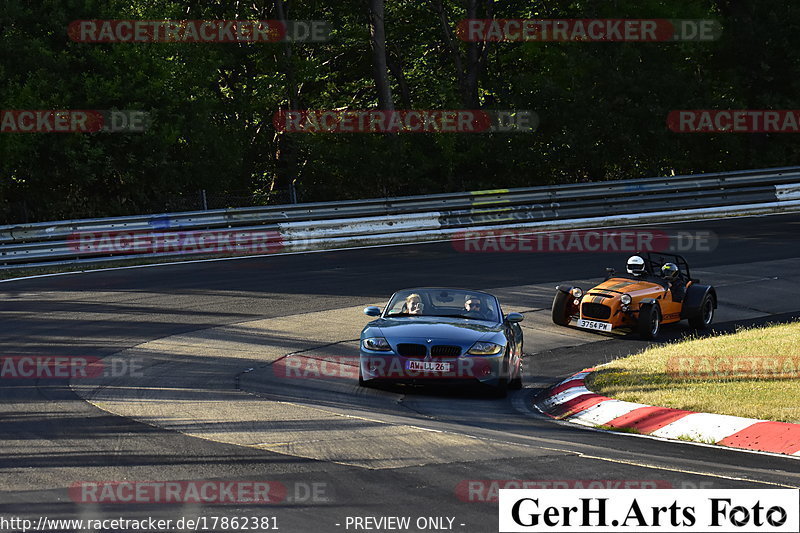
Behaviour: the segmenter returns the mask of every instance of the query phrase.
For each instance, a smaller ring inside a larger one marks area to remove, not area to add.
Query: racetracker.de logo
[[[685,231],[669,232],[658,230],[616,230],[586,230],[541,232],[533,233],[529,230],[500,230],[466,231],[454,233],[451,241],[454,249],[460,252],[471,253],[564,253],[673,252],[710,252],[716,248],[718,241],[716,234],[710,231]]]
[[[287,495],[287,489],[282,483],[273,481],[104,481],[100,482],[78,482],[71,485],[69,491],[70,500],[80,504],[103,503],[152,504],[156,503],[177,504],[193,503],[208,504],[275,504],[283,502]]]
[[[484,377],[492,372],[490,364],[483,360],[466,358],[452,359],[410,360],[403,362],[395,358],[376,356],[367,359],[365,363],[367,371],[376,379],[412,379],[416,380],[463,379],[472,379]],[[271,366],[273,374],[278,379],[327,379],[352,381],[358,378],[360,360],[358,356],[318,356],[290,355],[276,361]]]
[[[123,110],[77,110],[7,109],[0,111],[0,133],[140,133],[146,130],[150,124],[150,114],[145,111]]]
[[[457,34],[461,40],[469,42],[516,42],[520,41],[547,42],[657,42],[680,41],[713,41],[721,35],[722,29],[720,24],[713,20],[679,19],[465,19],[460,21],[457,27]]]
[[[539,118],[535,112],[526,110],[400,110],[392,111],[370,110],[278,110],[273,117],[273,124],[277,132],[296,133],[496,133],[529,133],[535,131],[539,124]]]
[[[95,357],[63,356],[1,356],[0,361],[0,379],[54,379],[77,378],[116,377],[127,376],[142,377],[142,363],[134,358],[128,359],[115,359],[108,361]]]
[[[143,132],[148,128],[150,120],[148,112],[131,110],[0,110],[0,133],[93,133],[102,132],[106,133]]]
[[[572,479],[568,480],[463,480],[455,487],[455,494],[458,499],[465,502],[484,502],[493,503],[498,501],[499,491],[503,489],[535,489],[542,490],[565,489],[667,489],[674,488],[671,482],[660,480],[607,480]]]
[[[252,20],[77,20],[70,23],[67,34],[73,41],[86,43],[270,43],[286,41],[297,42],[324,42],[330,39],[330,29],[327,22],[318,20],[306,21]]]
[[[679,133],[800,133],[800,110],[676,110],[669,113],[667,120],[668,127],[671,131]]]
[[[779,355],[771,356],[733,356],[729,357],[723,356],[688,356],[672,357],[667,361],[666,372],[670,377],[686,380],[698,379],[705,380],[710,378],[727,380],[768,379],[800,379],[800,356],[783,356]]]
[[[70,235],[68,242],[69,248],[76,253],[85,254],[136,254],[159,253],[192,254],[230,254],[275,253],[283,250],[283,237],[278,231],[224,230],[206,230],[208,231],[140,232],[76,232]]]
[[[359,356],[325,356],[315,357],[299,355],[289,355],[274,362],[271,366],[274,376],[278,378],[295,379],[336,379],[353,380],[358,378]]]

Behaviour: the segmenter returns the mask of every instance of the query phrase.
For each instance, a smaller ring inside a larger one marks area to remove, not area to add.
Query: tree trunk
[[[270,186],[270,193],[292,189],[293,184],[298,177],[297,150],[290,133],[282,132],[275,132],[275,165],[272,180]],[[288,40],[283,43],[283,68],[286,79],[287,101],[287,106],[290,111],[299,109],[299,93],[293,61],[293,50],[292,43]],[[274,0],[276,19],[287,25],[285,0]]]
[[[454,64],[461,97],[461,105],[467,109],[476,109],[480,107],[479,94],[479,80],[486,63],[488,48],[488,42],[466,42],[466,54],[462,53],[451,26],[452,24],[446,12],[442,0],[429,0],[440,19],[445,43],[450,51]],[[466,18],[470,19],[479,18],[493,18],[493,12],[494,0],[465,0]],[[479,13],[479,8],[483,4],[483,14]]]
[[[378,105],[381,110],[394,111],[391,88],[389,83],[386,54],[386,42],[384,22],[384,0],[369,0],[368,14],[371,40],[371,44],[373,60],[373,72],[376,88],[378,95]]]
[[[386,56],[389,70],[398,85],[400,102],[404,109],[411,109],[411,98],[408,84],[403,71],[402,64],[394,47],[390,50],[387,50]]]
[[[485,66],[487,57],[489,42],[468,42],[467,47],[466,72],[464,77],[463,92],[463,104],[466,108],[473,109],[479,108],[479,78]],[[494,0],[466,0],[467,18],[482,18],[489,19],[493,18],[493,4]],[[484,12],[480,15],[478,9],[480,3],[484,4]]]

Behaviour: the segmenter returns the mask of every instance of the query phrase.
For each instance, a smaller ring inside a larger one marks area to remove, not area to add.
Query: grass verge
[[[701,338],[691,338],[670,344],[649,348],[637,354],[614,361],[589,377],[586,385],[596,393],[622,400],[658,406],[688,410],[795,423],[800,423],[800,321],[786,324],[762,326],[740,330],[733,334]]]

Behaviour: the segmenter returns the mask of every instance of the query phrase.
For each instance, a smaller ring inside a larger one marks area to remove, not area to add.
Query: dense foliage
[[[0,133],[0,222],[6,223],[153,212],[197,207],[198,190],[228,203],[286,201],[285,192],[294,181],[301,202],[413,194],[779,166],[798,164],[798,134],[679,134],[666,129],[666,115],[673,109],[800,109],[800,4],[783,0],[430,0],[264,0],[5,0],[0,8],[0,100],[2,109],[132,109],[149,111],[152,120],[146,133]],[[390,105],[398,109],[469,109],[477,105],[487,109],[534,109],[542,121],[537,132],[525,134],[292,134],[276,132],[271,119],[278,109],[369,109]],[[470,12],[481,18],[651,18],[714,19],[723,23],[723,37],[713,42],[652,43],[510,42],[470,44],[453,37],[454,26]],[[103,44],[74,42],[66,35],[69,22],[82,19],[278,19],[283,9],[288,20],[328,20],[333,31],[328,43],[193,43]],[[376,72],[375,12],[383,8],[384,49],[385,72]],[[388,91],[379,91],[381,74],[388,78]]]

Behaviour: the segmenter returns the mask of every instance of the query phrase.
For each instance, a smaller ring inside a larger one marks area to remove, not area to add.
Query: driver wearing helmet
[[[627,272],[632,275],[636,277],[644,277],[646,273],[646,269],[645,262],[643,258],[635,255],[630,257],[627,262]]]
[[[680,303],[685,295],[685,284],[681,278],[679,269],[676,264],[667,262],[662,266],[661,271],[662,278],[668,283],[670,291],[672,292],[673,300]]]

